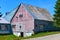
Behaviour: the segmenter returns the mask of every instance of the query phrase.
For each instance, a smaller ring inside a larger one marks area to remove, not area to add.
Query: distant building
[[[0,17],[0,34],[11,34],[12,33],[12,29],[10,23],[4,19]]]
[[[13,32],[14,35],[18,36],[22,35],[20,36],[29,36],[34,33],[37,33],[43,31],[50,31],[58,29],[57,28],[53,26],[53,20],[51,16],[47,10],[42,8],[37,7],[29,5],[30,4],[25,4],[21,3],[21,4],[7,15],[4,17],[5,19],[11,23]]]

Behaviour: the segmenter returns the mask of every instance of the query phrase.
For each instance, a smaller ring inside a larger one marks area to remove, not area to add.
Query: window
[[[43,30],[43,25],[40,25],[40,30]]]
[[[21,29],[21,26],[20,27]]]
[[[20,18],[23,17],[23,14],[20,14],[19,16]]]
[[[18,18],[17,15],[16,18]]]
[[[38,26],[36,25],[35,25],[36,27]]]
[[[0,25],[0,30],[8,30],[8,25]]]
[[[15,29],[16,25],[12,25],[13,29]]]
[[[5,25],[5,30],[8,30],[9,25]]]

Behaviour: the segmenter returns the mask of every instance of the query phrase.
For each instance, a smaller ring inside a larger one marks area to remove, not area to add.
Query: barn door
[[[18,26],[20,28],[18,28],[20,32],[22,38],[24,35],[25,29],[25,25],[24,27],[23,23],[19,23]]]
[[[21,31],[21,37],[25,36],[24,35],[23,31],[22,33]]]

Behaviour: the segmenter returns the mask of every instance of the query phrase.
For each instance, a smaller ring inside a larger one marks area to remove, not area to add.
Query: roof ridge
[[[38,8],[43,9],[45,8],[40,8],[40,7],[29,4],[22,3],[20,4],[27,5]]]
[[[39,9],[46,10],[47,10],[47,9],[36,6],[30,5],[31,4],[20,3],[26,6],[29,5],[27,6],[31,6]],[[49,13],[49,12],[48,11],[48,13]]]

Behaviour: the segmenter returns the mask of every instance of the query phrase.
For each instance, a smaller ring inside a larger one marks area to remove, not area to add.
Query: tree
[[[54,22],[55,26],[60,27],[60,0],[57,0],[56,2],[55,9],[54,20]]]

